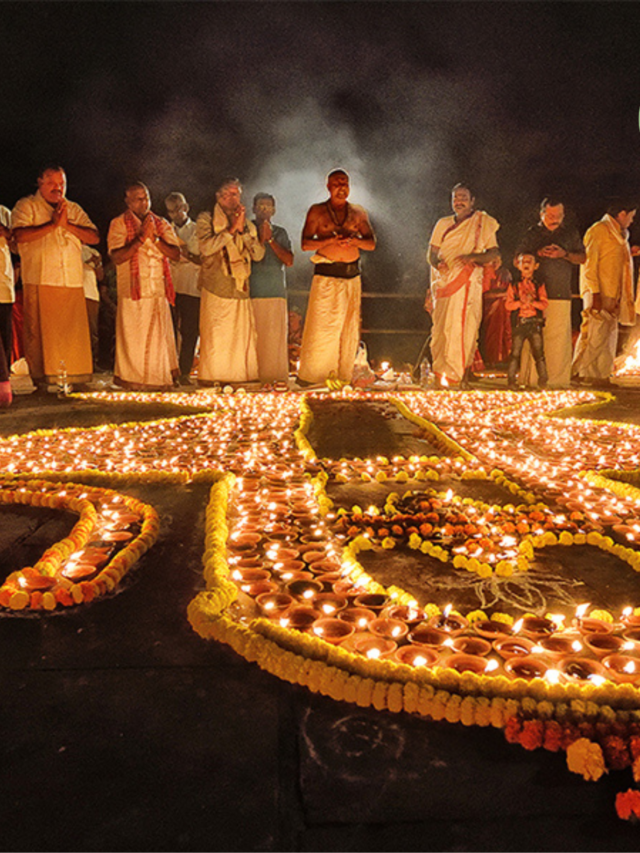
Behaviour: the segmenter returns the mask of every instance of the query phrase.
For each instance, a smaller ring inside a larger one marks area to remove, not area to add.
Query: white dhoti
[[[119,293],[116,323],[116,354],[114,372],[114,381],[123,386],[143,390],[158,390],[172,387],[174,374],[179,369],[173,327],[169,305],[164,295],[133,300]]]
[[[548,373],[548,388],[561,388],[570,386],[571,377],[572,353],[571,300],[549,300],[548,306],[545,312],[545,325],[543,329],[543,340],[544,352]],[[520,383],[530,386],[538,385],[538,375],[528,342],[525,342],[522,353],[520,372]]]
[[[573,360],[573,373],[581,378],[592,379],[607,379],[612,375],[617,346],[619,330],[618,316],[604,310],[594,313],[590,311],[593,301],[593,294],[588,292],[583,295],[583,307],[582,322]]]
[[[333,371],[343,382],[351,382],[354,364],[360,336],[361,276],[348,279],[314,275],[312,282],[304,326],[298,374],[299,379],[307,383],[316,384],[324,382]]]
[[[201,299],[200,322],[200,359],[198,367],[198,381],[207,383],[216,382],[223,383],[227,382],[238,383],[258,380],[258,368],[256,332],[253,310],[249,299],[223,298],[203,289]]]
[[[481,281],[471,279],[451,295],[443,297],[436,295],[434,301],[433,324],[431,342],[431,350],[433,362],[433,371],[437,378],[444,377],[449,381],[458,382],[462,380],[465,369],[470,366],[474,358],[482,315],[482,286]]]
[[[289,372],[288,343],[288,315],[286,299],[281,297],[267,297],[251,299],[254,315],[257,337],[258,377],[262,383],[288,380]]]

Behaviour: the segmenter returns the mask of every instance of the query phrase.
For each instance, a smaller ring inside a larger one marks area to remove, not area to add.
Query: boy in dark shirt
[[[515,265],[520,272],[520,281],[508,285],[505,306],[511,312],[512,332],[512,349],[508,366],[508,384],[510,388],[516,387],[516,376],[519,371],[521,354],[525,340],[529,341],[538,374],[540,387],[546,387],[548,377],[544,353],[542,331],[544,320],[543,312],[547,308],[548,300],[545,285],[537,283],[534,279],[535,271],[539,265],[534,255],[523,251],[516,256]]]

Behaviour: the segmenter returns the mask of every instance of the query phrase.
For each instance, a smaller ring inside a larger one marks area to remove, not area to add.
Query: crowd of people
[[[98,230],[82,207],[68,199],[65,168],[53,164],[40,171],[36,192],[19,200],[11,211],[0,205],[0,406],[11,403],[10,365],[23,355],[33,384],[42,391],[57,389],[62,374],[67,385],[84,389],[101,365],[113,370],[113,384],[123,389],[153,391],[192,385],[194,373],[200,386],[257,383],[263,388],[286,390],[290,375],[289,341],[291,326],[287,305],[286,270],[295,259],[287,230],[273,222],[277,200],[267,192],[256,193],[249,218],[238,178],[226,178],[218,186],[212,208],[191,219],[185,194],[173,191],[163,200],[168,219],[154,212],[148,187],[140,181],[125,186],[123,213],[111,220],[107,237],[109,259],[103,268]],[[539,221],[521,237],[514,256],[515,281],[504,265],[497,239],[499,223],[485,211],[476,209],[473,189],[461,182],[452,188],[452,214],[437,221],[426,254],[432,277],[425,306],[432,315],[430,361],[436,385],[469,388],[481,346],[488,360],[508,363],[508,386],[568,387],[572,381],[598,386],[610,383],[620,325],[635,326],[640,296],[634,302],[633,257],[640,249],[629,245],[629,228],[637,211],[633,201],[616,201],[583,237],[566,222],[564,200],[548,197],[541,204]],[[327,176],[327,199],[310,207],[302,230],[301,249],[312,253],[313,275],[299,353],[296,387],[320,384],[330,377],[350,383],[360,340],[361,253],[374,251],[377,241],[366,209],[349,201],[350,181],[346,171],[337,168]],[[574,348],[571,317],[572,281],[575,268],[580,268],[580,291],[583,301],[582,325]],[[16,278],[21,282],[20,300],[16,301]]]
[[[640,248],[629,244],[629,229],[636,212],[636,202],[626,199],[611,203],[601,220],[590,227],[582,239],[577,228],[566,223],[564,200],[546,197],[541,204],[539,221],[523,234],[516,248],[513,264],[518,273],[515,282],[503,266],[497,239],[498,222],[486,212],[475,209],[475,194],[468,185],[459,183],[452,188],[452,215],[439,219],[432,233],[427,258],[431,271],[431,288],[425,307],[433,313],[431,348],[433,373],[438,384],[449,387],[468,387],[472,380],[479,338],[483,330],[485,348],[502,353],[495,361],[502,361],[506,348],[502,345],[509,332],[510,341],[507,372],[508,386],[569,387],[571,383],[602,387],[610,386],[618,344],[620,326],[636,326],[636,313],[640,313],[640,289],[634,304],[633,256],[640,253]],[[579,266],[580,295],[583,301],[582,320],[575,348],[573,342],[571,311],[573,270]],[[501,313],[510,315],[509,326],[499,320]]]

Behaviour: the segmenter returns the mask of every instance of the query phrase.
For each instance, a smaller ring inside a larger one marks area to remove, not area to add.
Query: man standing
[[[0,204],[0,344],[3,348],[8,365],[10,364],[12,348],[12,312],[15,294],[14,272],[11,253],[16,250],[15,242],[11,229],[11,211],[6,207]]]
[[[275,197],[266,193],[259,193],[254,196],[253,210],[260,240],[265,247],[265,255],[263,260],[252,263],[250,283],[250,292],[257,334],[258,374],[260,383],[287,382],[289,373],[288,342],[288,318],[285,267],[292,267],[293,261],[290,239],[285,229],[270,222],[276,211]]]
[[[583,301],[582,323],[573,359],[573,370],[577,379],[598,387],[609,387],[618,342],[619,324],[630,326],[635,324],[635,312],[633,295],[633,263],[628,238],[628,231],[636,212],[636,204],[631,202],[616,202],[610,206],[603,218],[590,227],[585,234],[586,262],[580,271],[580,290]]]
[[[350,190],[349,176],[343,169],[331,171],[327,179],[328,200],[312,205],[307,214],[302,234],[302,251],[314,251],[311,261],[315,266],[303,332],[297,383],[304,385],[323,383],[332,372],[343,382],[351,382],[360,335],[361,280],[359,260],[361,251],[373,251],[376,246],[376,239],[366,211],[363,207],[347,202]]]
[[[172,278],[175,292],[175,304],[174,321],[176,336],[180,338],[179,356],[180,384],[187,386],[192,385],[190,375],[199,334],[200,294],[198,283],[201,261],[199,256],[196,234],[196,224],[189,217],[189,205],[184,195],[178,192],[172,192],[165,198],[165,204],[169,218],[178,237],[180,249],[180,259],[171,263]]]
[[[198,383],[204,385],[219,383],[244,383],[257,380],[258,370],[255,323],[250,300],[249,283],[252,262],[264,259],[265,249],[259,239],[255,225],[246,219],[246,210],[241,201],[242,188],[238,178],[226,178],[219,187],[213,212],[200,212],[196,222],[196,233],[202,262],[199,283],[202,294],[200,321],[200,358],[198,370]]]
[[[442,217],[436,224],[431,236],[427,259],[431,269],[431,290],[434,304],[431,346],[434,375],[440,384],[448,386],[460,383],[462,387],[468,387],[470,370],[476,350],[480,325],[482,319],[484,267],[500,260],[496,234],[500,226],[495,219],[483,211],[475,210],[475,196],[466,184],[458,183],[452,188],[452,202],[453,216]]]
[[[20,255],[24,293],[24,338],[25,354],[33,381],[41,387],[56,383],[61,370],[65,370],[69,382],[77,385],[89,382],[92,374],[91,342],[84,295],[82,244],[95,245],[100,241],[98,231],[82,208],[66,198],[67,181],[64,169],[59,166],[45,167],[39,176],[37,192],[18,201],[12,212],[12,227]]]
[[[568,387],[571,379],[572,347],[571,305],[573,272],[574,266],[584,263],[586,259],[584,245],[576,228],[565,224],[565,208],[561,199],[547,198],[542,201],[539,222],[528,230],[518,245],[515,256],[525,253],[534,253],[540,264],[538,275],[539,281],[545,284],[549,301],[545,316],[545,325],[543,331],[544,349],[548,373],[548,387]],[[520,378],[527,384],[535,384],[535,370],[530,358],[528,366],[523,363]]]
[[[170,307],[174,302],[174,293],[168,260],[177,261],[180,256],[177,238],[169,222],[153,213],[149,191],[145,184],[136,181],[126,188],[125,200],[127,211],[111,221],[108,236],[108,250],[117,270],[117,284],[118,292],[116,326],[116,350],[114,382],[129,390],[143,391],[169,390],[178,374],[178,363]]]

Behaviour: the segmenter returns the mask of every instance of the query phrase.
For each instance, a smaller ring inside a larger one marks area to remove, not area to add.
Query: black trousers
[[[186,376],[190,374],[193,363],[195,350],[199,334],[200,298],[186,294],[176,293],[174,310],[172,314],[176,336],[176,342],[180,341],[179,354],[179,368],[181,376]]]
[[[515,326],[512,333],[512,349],[508,366],[508,385],[514,385],[519,371],[521,355],[525,340],[529,340],[539,379],[539,384],[541,388],[547,384],[548,376],[544,354],[542,329],[539,323],[529,323]]]

